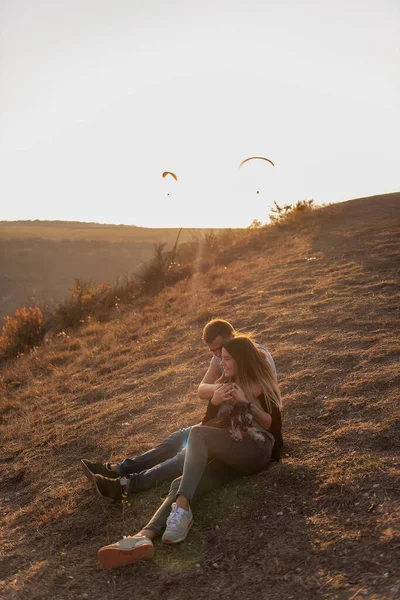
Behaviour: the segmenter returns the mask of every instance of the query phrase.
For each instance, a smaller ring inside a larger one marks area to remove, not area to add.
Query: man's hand
[[[233,397],[232,393],[235,385],[236,384],[227,383],[223,384],[219,384],[215,390],[213,395],[211,399],[211,403],[217,406],[225,402],[233,401]]]

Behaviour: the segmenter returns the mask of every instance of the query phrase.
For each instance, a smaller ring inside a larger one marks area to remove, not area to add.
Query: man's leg
[[[171,481],[182,475],[185,456],[185,450],[183,450],[172,457],[165,461],[139,473],[131,473],[128,477],[128,493],[132,494],[155,487],[165,481]]]
[[[128,494],[134,494],[155,487],[165,481],[171,481],[182,475],[186,449],[178,451],[174,456],[150,468],[143,470],[139,473],[130,473],[121,477],[113,478],[99,474],[91,474],[91,478],[95,486],[97,493],[104,498],[110,498],[115,502],[121,500],[125,489]],[[132,460],[127,459],[124,463],[130,460],[131,465],[134,464],[136,468],[140,468],[140,465],[151,464],[156,460],[171,453],[176,448],[180,449],[184,446],[189,434],[191,427],[174,433],[160,445],[154,449]]]
[[[141,472],[149,469],[174,457],[184,448],[191,430],[191,426],[177,431],[173,433],[164,441],[149,451],[133,459],[126,459],[118,465],[118,471],[120,476],[124,476]],[[177,475],[173,475],[175,478]]]

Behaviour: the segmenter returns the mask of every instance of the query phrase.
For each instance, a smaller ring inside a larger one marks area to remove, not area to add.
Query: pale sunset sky
[[[1,0],[0,11],[0,220],[53,219],[132,224],[150,227],[247,227],[254,218],[266,221],[274,199],[280,204],[312,198],[318,203],[329,203],[400,190],[400,2],[396,0],[247,0],[219,0],[196,2],[177,0]],[[240,161],[255,154],[273,159],[275,167],[264,161],[251,161],[238,169]],[[180,181],[160,177],[164,170],[175,171]]]

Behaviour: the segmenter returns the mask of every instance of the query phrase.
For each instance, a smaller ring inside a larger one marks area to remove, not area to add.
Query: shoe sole
[[[185,540],[193,524],[193,520],[192,520],[189,525],[185,535],[182,537],[178,539],[173,540],[165,539],[162,536],[162,542],[168,544],[176,544],[181,542]]]
[[[141,560],[147,560],[152,559],[155,553],[155,548],[151,545],[142,545],[142,546],[128,550],[124,550],[108,547],[107,546],[100,549],[97,553],[98,558],[101,564],[107,569],[120,567],[135,563]]]
[[[109,496],[103,495],[98,486],[97,485],[96,476],[93,476],[93,481],[95,489],[97,493],[102,499],[104,501],[108,503],[112,504],[120,502],[123,498],[116,499],[118,498],[113,498]]]
[[[84,474],[90,482],[94,480],[94,476],[97,475],[103,475],[102,473],[96,473],[90,470],[89,468],[84,461],[84,459],[81,459],[80,462],[82,470]],[[105,476],[111,479],[116,479],[120,477],[120,475],[119,474],[115,472],[114,477],[110,474],[104,475]],[[111,473],[114,473],[112,470]]]
[[[82,470],[89,482],[93,483],[95,482],[94,477],[95,474],[91,471],[90,470],[86,464],[84,463],[82,459],[81,460],[80,462]]]
[[[96,478],[97,474],[94,474],[82,460],[81,461],[81,467],[85,476],[94,486],[95,490],[100,497],[105,501],[109,503],[115,503],[119,501],[119,500],[103,495],[97,485]]]

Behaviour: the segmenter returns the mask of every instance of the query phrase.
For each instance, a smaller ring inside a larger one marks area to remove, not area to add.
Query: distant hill
[[[34,220],[0,221],[0,226],[5,225],[31,227],[39,226],[70,228],[79,228],[83,229],[92,228],[102,228],[125,227],[129,228],[138,226],[132,225],[107,224],[92,222],[69,221],[55,220],[42,220],[36,219]]]
[[[28,220],[26,221],[0,221],[0,240],[9,239],[32,238],[59,240],[73,240],[77,239],[94,240],[105,240],[109,242],[124,241],[168,242],[175,241],[179,228],[149,228],[132,225],[126,225],[106,224],[90,222],[64,221]],[[181,240],[189,239],[194,232],[200,232],[198,228],[188,228],[182,230]]]
[[[154,251],[154,244],[165,243],[167,248],[172,247],[176,240],[179,232],[179,228],[148,228],[124,225],[115,225],[61,221],[0,221],[0,328],[4,316],[13,314],[17,308],[27,303],[33,295],[39,303],[45,301],[52,304],[64,300],[75,279],[81,279],[86,281],[114,283],[118,277],[131,273],[140,263],[149,259]],[[179,239],[180,244],[202,234],[202,229],[183,229]]]

